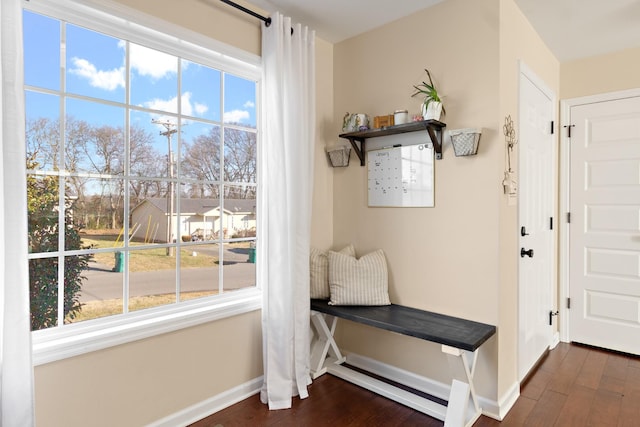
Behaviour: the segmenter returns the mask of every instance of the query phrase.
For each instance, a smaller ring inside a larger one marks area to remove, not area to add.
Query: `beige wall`
[[[36,411],[38,426],[82,427],[87,426],[140,426],[168,416],[261,376],[262,365],[261,317],[260,310],[249,313],[44,365],[35,367]],[[118,0],[127,6],[201,33],[254,54],[260,54],[260,22],[217,1],[209,0]],[[329,247],[332,241],[332,173],[327,168],[323,150],[327,142],[326,123],[333,121],[333,45],[316,39],[317,103],[318,131],[316,145],[315,189],[313,201],[312,242],[319,247]]]
[[[367,168],[352,164],[347,168],[334,170],[334,243],[337,247],[353,242],[359,255],[381,247],[387,258],[390,275],[390,295],[392,302],[463,317],[500,326],[498,297],[500,274],[499,250],[500,176],[503,164],[503,149],[498,120],[499,105],[499,1],[448,0],[434,7],[335,45],[335,110],[334,133],[339,134],[342,116],[346,111],[367,113],[372,116],[391,113],[396,109],[408,108],[412,115],[419,111],[420,99],[412,98],[413,86],[427,77],[423,68],[429,68],[444,97],[447,129],[483,127],[478,156],[455,157],[450,142],[444,145],[443,160],[435,160],[435,208],[367,208]],[[437,345],[345,322],[338,337],[345,349],[449,384],[447,360]],[[497,359],[498,339],[493,338],[482,348],[478,368],[478,392],[487,398],[496,399],[498,370]],[[419,143],[427,139],[425,134],[415,136]]]
[[[640,48],[635,48],[598,56],[562,63],[561,68],[561,99],[566,99],[609,92],[618,91],[640,87]]]
[[[333,172],[327,165],[325,147],[337,139],[333,131],[334,109],[334,97],[333,93],[334,81],[333,69],[334,65],[334,48],[332,44],[316,38],[316,119],[317,123],[316,130],[316,141],[314,179],[314,186],[312,214],[311,243],[315,247],[325,249],[331,247],[333,240]]]
[[[35,375],[36,397],[37,426],[83,427],[142,426],[191,406],[262,375],[260,311],[255,312],[99,351],[37,367]]]

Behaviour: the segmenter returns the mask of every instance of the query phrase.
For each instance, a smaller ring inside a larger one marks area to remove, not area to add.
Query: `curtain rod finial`
[[[265,26],[268,27],[270,26],[272,21],[271,17],[268,17],[265,21]]]

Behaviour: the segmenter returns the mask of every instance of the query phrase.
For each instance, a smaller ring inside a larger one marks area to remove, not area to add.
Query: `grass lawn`
[[[157,248],[130,252],[129,261],[129,271],[133,272],[163,270],[176,268],[176,256],[167,256],[166,252],[166,248]],[[181,263],[180,268],[191,268],[210,267],[215,265],[218,261],[218,256],[214,256],[201,251],[196,246],[181,250]],[[83,245],[91,245],[95,248],[112,248],[115,250],[123,245],[121,240],[115,245],[116,240],[118,236],[114,234],[83,234],[82,239]],[[113,267],[115,264],[115,253],[96,253],[93,258],[94,262]],[[227,244],[232,248],[249,248],[249,242],[239,242],[237,243]],[[142,245],[142,243],[130,242],[130,246],[135,246]],[[218,246],[206,245],[210,249]],[[197,256],[192,256],[193,251],[197,252]]]
[[[92,301],[82,304],[82,310],[76,315],[75,319],[66,318],[66,323],[73,323],[115,315],[122,314],[123,310],[123,302],[120,298],[102,301]],[[171,304],[176,302],[175,294],[156,295],[135,297],[129,298],[129,310],[130,312],[158,306]],[[217,291],[209,291],[207,292],[186,292],[181,294],[181,301],[189,300],[217,294]]]

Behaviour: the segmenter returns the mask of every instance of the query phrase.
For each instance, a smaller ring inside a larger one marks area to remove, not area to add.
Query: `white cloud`
[[[194,108],[197,114],[201,116],[209,110],[208,106],[204,104],[199,103],[195,102],[197,103],[194,103]]]
[[[242,106],[245,108],[253,108],[255,107],[255,103],[252,101],[248,101]]]
[[[241,123],[243,119],[249,119],[250,115],[248,111],[240,110],[233,110],[224,113],[224,122],[227,123]]]
[[[75,57],[71,59],[74,67],[69,70],[69,72],[87,80],[91,86],[109,91],[112,91],[125,86],[125,74],[124,67],[106,71],[97,69],[92,63],[85,59]]]
[[[191,101],[192,92],[183,92],[181,99],[182,114],[191,116],[195,113],[201,115],[208,111],[208,106],[197,102],[193,103]],[[144,103],[144,106],[153,109],[177,113],[177,97],[173,97],[173,98],[166,100],[156,98]]]
[[[139,75],[157,80],[177,73],[177,58],[172,55],[131,43],[130,46],[130,65],[131,69],[135,70]],[[69,72],[87,80],[91,86],[110,91],[120,88],[125,86],[125,70],[124,65],[118,68],[110,70],[98,70],[95,65],[86,59],[74,57],[71,60],[73,67]],[[118,47],[125,49],[125,41],[119,41]]]
[[[130,67],[138,72],[139,75],[152,78],[157,80],[166,77],[171,74],[177,74],[177,57],[159,51],[142,46],[130,43]],[[120,47],[124,48],[124,42],[119,43]]]
[[[172,99],[166,100],[156,98],[151,100],[144,103],[144,106],[149,108],[163,111],[167,111],[177,113],[177,97],[173,97]]]

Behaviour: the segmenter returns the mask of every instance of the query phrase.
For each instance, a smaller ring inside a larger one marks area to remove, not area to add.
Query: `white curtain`
[[[27,427],[35,425],[33,389],[33,374],[29,312],[29,287],[27,257],[27,223],[25,161],[25,122],[23,84],[22,25],[21,0],[0,0],[0,7],[0,97],[1,101],[0,114],[0,163],[2,169],[0,175],[0,270],[3,276],[0,291],[1,334],[0,339],[0,369],[1,427]]]
[[[264,379],[261,397],[263,403],[268,403],[270,409],[290,408],[293,396],[308,397],[307,387],[311,382],[309,372],[309,252],[315,130],[315,32],[299,25],[292,26],[291,19],[275,13],[269,27],[263,26],[262,39],[263,79],[263,132],[260,149],[259,228],[257,255],[257,274],[264,291],[264,299],[262,315],[263,339]]]

